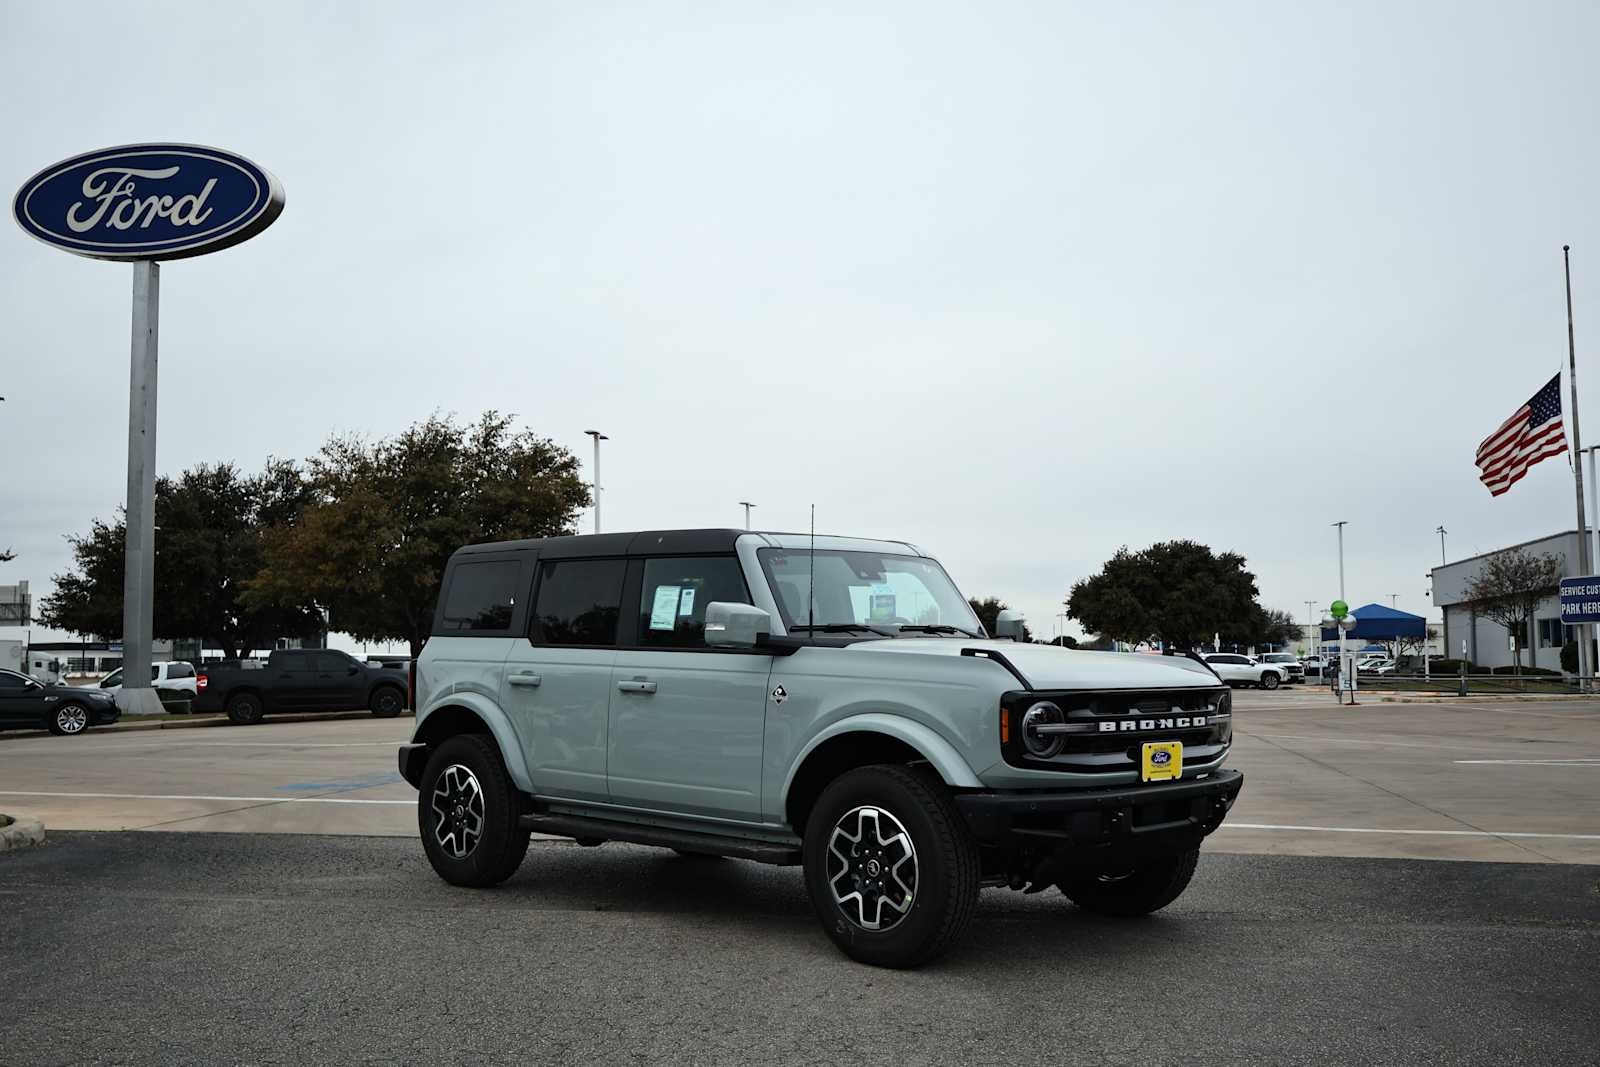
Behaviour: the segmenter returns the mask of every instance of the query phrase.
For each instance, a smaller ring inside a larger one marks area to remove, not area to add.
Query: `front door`
[[[321,651],[315,657],[317,667],[314,680],[308,690],[308,705],[328,711],[360,709],[366,705],[366,684],[365,673],[351,656],[337,651]]]
[[[614,803],[676,813],[760,821],[761,764],[766,698],[773,657],[763,652],[736,652],[708,648],[704,641],[705,607],[712,601],[750,603],[738,559],[731,556],[665,557],[634,561],[628,596],[633,612],[624,623],[624,643],[612,672],[608,781]]]
[[[505,661],[501,705],[508,710],[524,752],[535,792],[542,796],[600,801],[609,799],[606,783],[606,745],[612,674],[626,561],[620,558],[540,560],[527,638],[515,641]]]

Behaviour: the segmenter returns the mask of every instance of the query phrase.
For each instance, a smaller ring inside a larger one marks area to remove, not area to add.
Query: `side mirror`
[[[1000,611],[997,617],[995,627],[995,637],[1017,641],[1024,641],[1025,619],[1021,613],[1008,608]]]
[[[358,672],[358,667],[354,665],[349,665],[347,668],[347,674],[351,676],[355,676]]]
[[[728,602],[711,602],[706,606],[704,637],[707,646],[751,649],[757,645],[758,638],[771,633],[771,618],[766,611],[747,604]]]

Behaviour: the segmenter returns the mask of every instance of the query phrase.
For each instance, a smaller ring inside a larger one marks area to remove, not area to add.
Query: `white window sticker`
[[[883,621],[892,620],[897,616],[896,605],[896,598],[893,588],[886,584],[876,584],[871,589],[869,604],[870,620],[875,621]]]
[[[656,587],[650,619],[650,630],[674,630],[680,595],[683,590],[677,585]]]
[[[678,609],[679,616],[692,616],[696,590],[691,587],[683,587]]]

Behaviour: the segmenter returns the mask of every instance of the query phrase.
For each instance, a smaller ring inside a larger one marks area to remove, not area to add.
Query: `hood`
[[[1081,651],[1053,646],[984,639],[908,638],[859,642],[848,646],[851,651],[921,655],[959,656],[967,648],[1002,653],[1036,690],[1184,688],[1221,685],[1215,675],[1202,664],[1185,657],[1124,653]]]
[[[89,699],[104,698],[114,698],[111,690],[103,690],[96,686],[79,687],[58,683],[56,684],[44,684],[43,688],[47,695],[62,697],[85,697]]]

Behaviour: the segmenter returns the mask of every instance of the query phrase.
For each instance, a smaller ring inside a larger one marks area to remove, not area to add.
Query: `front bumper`
[[[1068,791],[958,794],[954,799],[975,838],[984,845],[1159,854],[1192,848],[1222,823],[1243,785],[1244,775],[1238,770],[1222,769],[1198,778],[1170,782]]]

